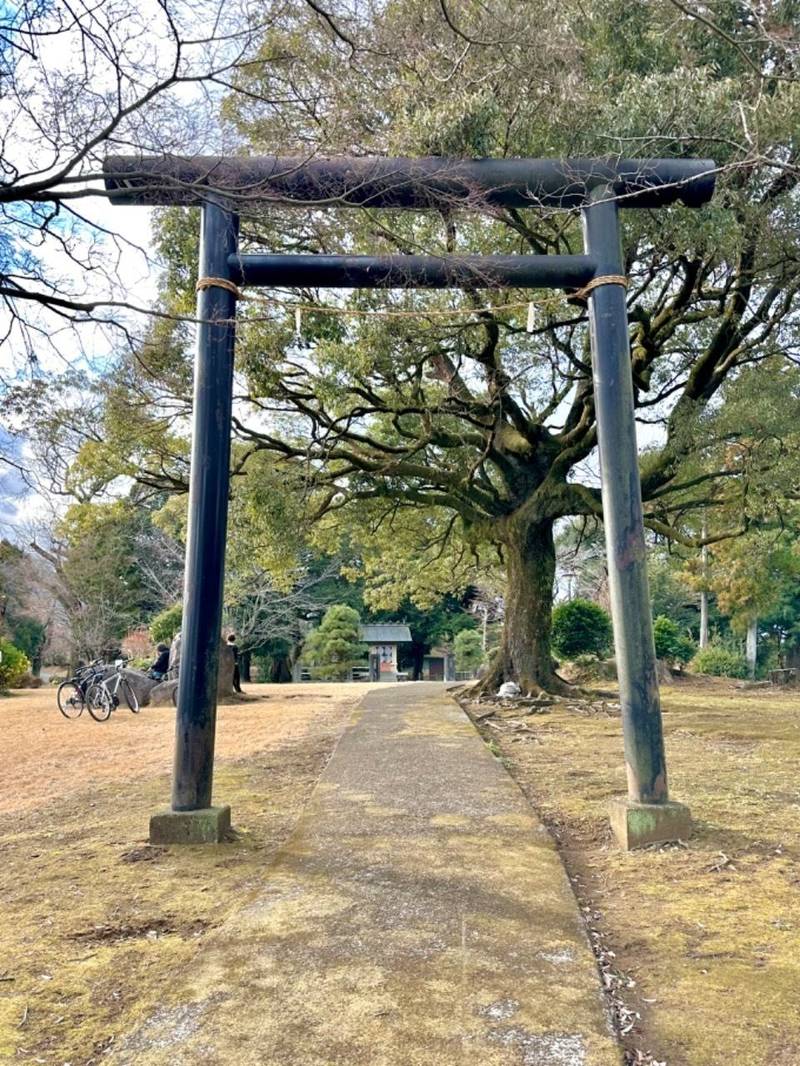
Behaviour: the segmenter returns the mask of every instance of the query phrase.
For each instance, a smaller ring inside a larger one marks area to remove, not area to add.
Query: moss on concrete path
[[[126,711],[102,724],[85,717],[69,722],[58,713],[53,690],[39,690],[0,700],[3,741],[0,753],[0,953],[0,1063],[93,1066],[105,1063],[109,1049],[161,1003],[166,985],[193,963],[201,944],[260,887],[264,869],[291,834],[363,690],[353,685],[249,686],[264,698],[257,703],[220,708],[215,788],[237,813],[237,835],[223,845],[174,848],[151,847],[145,843],[149,815],[169,799],[168,773],[174,732],[173,709],[145,709],[135,716]]]
[[[557,705],[549,715],[526,718],[524,731],[500,720],[488,730],[514,774],[557,838],[585,909],[592,936],[605,956],[606,980],[627,1012],[621,1020],[629,1062],[692,1066],[800,1066],[800,843],[798,837],[800,738],[800,698],[796,690],[743,690],[724,680],[692,678],[662,688],[671,795],[691,806],[694,832],[687,842],[624,854],[611,838],[607,812],[609,798],[626,790],[620,719],[602,715],[587,717]]]
[[[179,979],[164,982],[163,1004],[118,1045],[109,1062],[139,1066],[198,1064],[325,1066],[455,1066],[619,1066],[620,1054],[603,1010],[597,972],[564,871],[549,837],[511,780],[440,685],[395,685],[369,694],[356,712],[293,835],[264,874],[263,889],[209,940]]]

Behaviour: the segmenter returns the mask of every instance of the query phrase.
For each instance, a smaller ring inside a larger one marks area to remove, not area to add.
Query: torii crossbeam
[[[680,202],[689,207],[702,207],[713,195],[716,165],[710,160],[676,159],[517,159],[257,158],[112,156],[106,161],[105,180],[112,204],[199,205],[202,209],[197,338],[182,647],[171,813],[151,820],[151,840],[218,840],[229,821],[229,808],[211,807],[218,665],[227,523],[236,296],[236,285],[353,287],[588,288],[593,376],[610,592],[629,797],[612,805],[612,824],[623,847],[687,837],[691,828],[688,808],[669,800],[649,596],[619,218],[619,208],[654,208]],[[448,207],[579,208],[583,214],[584,256],[373,256],[245,255],[238,249],[238,212],[274,204],[319,209],[365,207],[421,210]]]

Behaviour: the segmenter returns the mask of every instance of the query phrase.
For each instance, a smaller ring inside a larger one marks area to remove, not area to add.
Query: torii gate
[[[687,837],[692,829],[687,807],[669,800],[646,568],[644,529],[637,452],[619,208],[655,208],[678,202],[698,208],[714,194],[715,166],[711,160],[665,159],[428,159],[338,158],[333,159],[111,156],[105,163],[105,180],[112,204],[198,205],[202,208],[189,512],[182,644],[171,811],[151,818],[151,841],[219,841],[230,823],[230,808],[211,806],[217,682],[229,486],[230,437],[237,286],[407,287],[584,288],[589,294],[592,361],[608,570],[628,783],[628,798],[611,804],[612,825],[623,847]],[[475,256],[444,258],[410,255],[361,256],[241,255],[238,249],[238,210],[247,205],[268,203],[320,208],[353,207],[420,209],[448,207],[581,208],[586,254],[567,256]]]

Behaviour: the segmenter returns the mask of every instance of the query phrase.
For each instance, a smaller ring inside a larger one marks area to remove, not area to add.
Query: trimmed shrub
[[[747,663],[744,656],[720,646],[710,646],[698,651],[691,663],[691,668],[694,672],[706,675],[745,679],[748,675]]]
[[[613,681],[617,679],[615,658],[599,659],[594,655],[582,654],[571,661],[572,672],[571,676],[565,675],[566,679],[574,683],[601,681]]]
[[[7,640],[0,638],[0,689],[14,688],[20,686],[26,675],[30,673],[31,665],[26,655]]]
[[[37,688],[42,687],[43,683],[42,679],[33,675],[30,673],[25,673],[15,685],[18,688]]]
[[[147,673],[153,661],[153,656],[132,658],[127,662],[127,668]]]
[[[44,625],[34,619],[26,617],[10,618],[10,633],[12,644],[32,662],[39,658],[46,638],[46,631]]]
[[[474,629],[465,628],[456,634],[454,644],[455,661],[457,670],[466,672],[475,670],[482,664],[484,657],[481,635]]]
[[[182,604],[178,603],[162,611],[152,619],[149,629],[152,639],[156,644],[163,643],[169,645],[182,626]]]
[[[669,663],[677,663],[682,665],[689,662],[693,657],[697,649],[693,641],[682,633],[678,625],[667,617],[662,615],[654,620],[653,627],[655,642],[655,647],[657,658],[665,660]]]
[[[551,637],[553,648],[559,656],[568,659],[573,659],[580,655],[594,655],[598,660],[607,654],[611,647],[612,631],[610,616],[601,607],[590,601],[578,598],[555,607],[552,616],[552,624]]]

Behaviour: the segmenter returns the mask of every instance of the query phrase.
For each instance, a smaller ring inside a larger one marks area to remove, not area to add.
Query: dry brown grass
[[[517,780],[556,834],[590,927],[612,955],[627,1006],[642,1017],[626,1039],[630,1062],[665,1062],[670,1066],[800,1066],[800,738],[800,693],[738,690],[730,682],[684,681],[663,690],[665,734],[672,795],[691,806],[697,830],[688,844],[623,854],[611,839],[606,811],[609,798],[626,790],[619,718],[579,716],[560,707],[548,716],[526,718],[530,734],[488,729]]]
[[[101,1061],[104,1049],[152,1007],[159,978],[191,960],[207,930],[217,925],[256,888],[265,865],[290,832],[365,685],[249,686],[259,701],[220,707],[215,799],[232,803],[237,839],[218,847],[150,848],[146,843],[148,815],[168,802],[174,718],[172,709],[143,709],[138,717],[119,710],[108,723],[95,723],[86,716],[71,723],[58,714],[53,690],[17,694],[0,702],[0,809],[4,814],[0,845],[0,1061],[83,1066]]]
[[[260,702],[221,707],[215,797],[232,803],[238,838],[218,848],[150,849],[145,842],[148,815],[167,801],[173,726],[172,709],[117,712],[108,724],[61,719],[51,691],[21,694],[0,701],[0,809],[5,814],[0,848],[0,1061],[82,1066],[103,1061],[103,1050],[150,1012],[164,973],[190,963],[207,930],[214,927],[255,890],[269,860],[292,828],[355,702],[367,686],[253,686]],[[678,1066],[800,1066],[800,785],[800,694],[741,691],[724,682],[685,682],[664,691],[665,725],[672,794],[692,807],[697,830],[689,845],[622,854],[610,839],[605,807],[610,796],[625,791],[619,719],[577,716],[562,709],[525,719],[530,734],[489,730],[519,782],[556,833],[592,929],[614,955],[627,1005],[642,1018],[626,1039],[632,1062],[654,1060]]]

